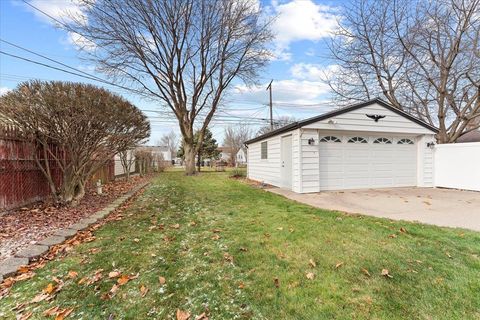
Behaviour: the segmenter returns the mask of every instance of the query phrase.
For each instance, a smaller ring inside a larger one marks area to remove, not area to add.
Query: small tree
[[[57,203],[75,204],[85,195],[85,185],[90,177],[125,146],[135,144],[147,138],[150,132],[150,125],[145,115],[133,105],[119,96],[92,85],[79,83],[30,81],[19,85],[16,89],[8,93],[0,98],[0,119],[6,123],[13,125],[38,148],[38,152],[33,152],[37,164],[49,183],[52,194]],[[55,183],[51,168],[51,162],[55,162],[62,174],[61,184]],[[59,150],[52,150],[51,145],[55,146]]]
[[[230,126],[225,129],[224,146],[228,148],[230,155],[230,159],[229,161],[232,166],[236,166],[236,155],[240,150],[244,150],[245,155],[246,153],[246,149],[244,143],[250,138],[251,134],[250,129],[245,125],[240,125],[235,127]]]
[[[153,160],[153,155],[151,151],[143,148],[138,148],[135,152],[135,156],[139,174],[143,176],[151,172],[152,168]]]
[[[136,160],[135,161],[134,151],[131,149],[122,149],[118,154],[123,169],[125,173],[125,177],[128,182],[130,175],[132,167]]]
[[[274,120],[273,124],[273,128],[269,125],[264,126],[259,129],[256,135],[260,135],[268,133],[272,131],[283,127],[292,123],[296,121],[297,120],[293,117],[287,116],[282,116],[277,119]]]

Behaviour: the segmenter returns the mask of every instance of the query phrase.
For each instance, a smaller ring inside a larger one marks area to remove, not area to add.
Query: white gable
[[[354,131],[384,132],[399,133],[424,134],[431,134],[432,131],[417,123],[399,114],[388,109],[377,103],[374,103],[369,105],[322,120],[303,126],[301,128],[312,129],[345,130]],[[377,122],[372,119],[367,117],[366,114],[382,115],[386,116]]]

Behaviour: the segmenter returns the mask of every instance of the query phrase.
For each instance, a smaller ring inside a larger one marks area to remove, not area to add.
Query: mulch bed
[[[17,210],[8,212],[0,217],[0,262],[12,256],[17,252],[31,244],[33,244],[50,236],[57,230],[62,228],[66,228],[93,214],[107,205],[117,198],[130,190],[135,186],[148,180],[148,177],[131,177],[129,181],[120,180],[112,182],[103,186],[103,192],[100,196],[92,189],[88,190],[86,196],[81,200],[80,204],[74,207],[63,207],[57,208],[48,204],[37,204]]]

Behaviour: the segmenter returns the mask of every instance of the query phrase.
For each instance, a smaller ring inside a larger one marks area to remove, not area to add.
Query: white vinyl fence
[[[473,143],[445,144],[435,146],[435,152],[434,181],[436,187],[441,187],[462,189],[480,191],[480,142]]]

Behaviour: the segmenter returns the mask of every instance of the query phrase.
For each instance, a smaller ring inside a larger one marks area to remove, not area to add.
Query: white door
[[[291,190],[292,186],[292,137],[291,135],[285,136],[281,138],[281,175],[282,187]]]
[[[340,136],[331,135],[320,137],[319,147],[320,165],[320,190],[332,190],[415,186],[416,182],[417,158],[417,149],[413,138],[409,138],[398,136],[369,136],[362,135],[350,136]]]

